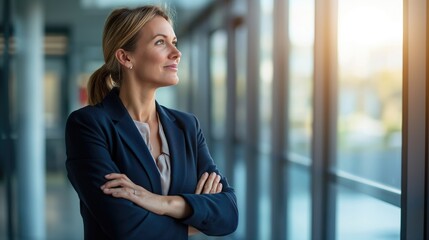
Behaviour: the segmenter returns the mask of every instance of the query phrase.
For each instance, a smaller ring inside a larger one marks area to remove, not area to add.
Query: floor
[[[46,180],[46,216],[47,240],[56,240],[60,239],[67,240],[83,239],[82,222],[79,211],[78,199],[77,195],[69,183],[64,173],[60,172],[48,173]],[[6,239],[6,205],[4,197],[0,197],[0,239]],[[1,196],[5,196],[5,185],[3,181],[0,184],[0,190]]]

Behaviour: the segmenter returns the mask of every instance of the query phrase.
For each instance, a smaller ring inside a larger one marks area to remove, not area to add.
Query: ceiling
[[[94,12],[101,12],[110,11],[115,8],[122,7],[130,7],[130,8],[148,4],[160,5],[165,7],[170,10],[174,13],[173,18],[175,25],[179,29],[188,24],[198,13],[212,2],[215,0],[80,0],[79,4],[81,9],[85,11]]]
[[[135,6],[147,4],[167,5],[176,8],[193,10],[197,10],[207,5],[212,0],[80,0],[82,7],[87,8],[112,8],[120,6]]]

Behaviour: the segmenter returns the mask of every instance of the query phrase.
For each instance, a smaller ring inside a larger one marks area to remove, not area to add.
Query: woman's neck
[[[155,94],[156,90],[154,89],[138,87],[135,87],[127,85],[124,85],[120,87],[119,97],[128,111],[130,115],[134,120],[142,122],[153,122],[157,121],[157,117],[155,99]]]

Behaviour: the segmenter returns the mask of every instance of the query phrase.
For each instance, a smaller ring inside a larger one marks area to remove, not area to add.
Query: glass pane
[[[287,87],[288,93],[288,126],[287,143],[288,159],[293,160],[310,161],[311,149],[312,119],[312,92],[313,70],[314,23],[314,0],[289,0],[289,17],[288,21],[289,25],[289,82]],[[302,166],[298,166],[293,164],[287,164],[286,170],[287,174],[286,185],[288,190],[287,195],[287,239],[311,239],[311,195],[310,182],[311,184],[309,169]]]
[[[399,189],[401,181],[401,177],[402,82],[402,32],[403,0],[338,0],[338,73],[339,81],[338,118],[338,157],[337,168]]]
[[[303,240],[311,238],[311,199],[310,186],[311,182],[310,173],[310,169],[299,166],[290,163],[286,169],[288,177],[285,184],[288,190],[287,197],[287,214],[287,225],[287,239],[298,239]]]
[[[273,0],[261,0],[261,11],[260,34],[260,71],[259,94],[259,105],[260,115],[259,119],[260,133],[260,138],[259,145],[261,151],[266,153],[270,150],[271,140],[270,131],[271,133],[272,101],[272,88],[273,66],[272,56],[273,34]]]
[[[207,67],[203,63],[210,60],[207,55],[208,54],[204,54],[203,49],[209,50],[207,45],[208,37],[199,33],[192,33],[189,47],[190,47],[190,69],[189,73],[190,75],[189,81],[190,80],[189,88],[191,92],[190,97],[190,111],[197,115],[202,127],[206,132],[207,138],[210,136],[210,130],[207,125],[208,125],[208,120],[209,114],[204,110],[208,108],[207,107],[208,97],[207,86],[209,82],[206,78],[206,74],[202,74],[202,70],[208,71]],[[202,82],[201,80],[204,75],[204,79]]]
[[[244,239],[246,227],[246,197],[246,190],[247,186],[246,175],[246,161],[245,146],[242,144],[236,144],[235,147],[235,159],[236,163],[234,169],[234,174],[233,185],[237,199],[237,203],[239,214],[239,219],[240,218],[236,232],[234,233],[235,239]]]
[[[337,194],[336,214],[337,224],[336,239],[359,240],[363,239],[368,240],[391,240],[400,239],[400,231],[401,209],[397,207],[364,194],[349,190],[343,187],[337,186],[338,196]]]
[[[44,116],[45,120],[45,128],[51,129],[52,128],[58,127],[61,115],[60,114],[60,106],[61,100],[59,95],[60,93],[60,79],[56,72],[46,72],[44,80],[45,89],[44,98],[44,108],[45,112]]]
[[[177,96],[176,100],[178,109],[181,109],[189,112],[191,108],[189,100],[191,95],[190,86],[190,80],[191,76],[190,71],[190,62],[191,56],[190,49],[189,44],[190,46],[190,39],[181,39],[178,47],[182,54],[180,61],[178,74],[179,78],[179,82],[177,86]]]
[[[63,106],[62,92],[62,88],[61,84],[65,84],[62,80],[65,74],[65,62],[60,58],[45,58],[44,90],[44,120],[46,143],[46,165],[48,172],[46,173],[50,174],[50,171],[58,171],[62,172],[64,169],[64,158],[65,154],[63,122],[62,110]]]
[[[312,99],[313,77],[313,61],[314,33],[314,20],[315,15],[314,4],[314,0],[290,0],[289,5],[289,34],[290,44],[289,67],[289,84],[288,89],[289,93],[288,108],[289,123],[288,134],[288,151],[309,158],[311,153],[312,117]]]
[[[246,68],[247,60],[247,29],[243,26],[241,26],[235,30],[236,36],[236,44],[235,42],[236,60],[237,82],[236,91],[236,126],[235,133],[237,141],[244,142],[246,139],[246,124],[247,120],[246,111],[246,88],[247,90],[246,76],[247,66]]]
[[[170,86],[170,87],[161,88],[157,90],[156,100],[157,98],[157,100],[160,104],[170,108],[177,108],[178,103],[177,102],[178,97],[176,96],[177,92],[177,89],[174,87]]]
[[[258,192],[255,194],[258,199],[259,203],[258,210],[258,215],[260,218],[258,222],[259,235],[256,239],[271,239],[271,204],[270,185],[271,187],[270,176],[269,178],[271,172],[270,167],[270,154],[260,153],[257,158],[258,163],[257,170],[258,168],[259,189],[254,189]]]
[[[273,39],[273,0],[260,0],[260,37],[259,82],[258,91],[259,97],[258,101],[259,107],[259,117],[258,121],[259,131],[259,150],[260,152],[258,160],[259,189],[257,190],[259,195],[259,206],[258,213],[260,218],[258,224],[259,232],[259,236],[256,236],[255,239],[271,239],[271,223],[270,178],[266,176],[270,176],[270,163],[271,137],[272,100],[273,57],[272,51]]]
[[[211,90],[211,136],[215,139],[221,139],[225,136],[226,122],[226,64],[227,36],[225,30],[218,30],[211,35],[210,42],[210,68]]]

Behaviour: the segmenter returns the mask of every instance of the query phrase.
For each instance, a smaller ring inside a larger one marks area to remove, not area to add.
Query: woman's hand
[[[209,175],[206,171],[201,177],[197,185],[195,192],[195,194],[209,194],[220,193],[222,190],[222,183],[220,183],[221,177],[222,176],[218,175],[214,172],[213,172]]]
[[[123,198],[128,200],[150,211],[160,215],[163,215],[162,207],[160,203],[160,195],[154,194],[148,191],[144,188],[133,183],[125,174],[112,173],[105,176],[108,181],[100,187],[105,194],[118,198]]]
[[[159,215],[166,215],[178,219],[185,218],[191,214],[191,208],[181,196],[165,196],[152,193],[144,188],[135,184],[124,174],[112,173],[105,176],[108,182],[101,186],[102,191],[107,194],[117,198],[123,198],[129,200],[147,210]]]
[[[221,177],[214,172],[210,173],[209,175],[206,171],[201,177],[199,181],[198,182],[195,192],[195,194],[213,194],[222,192],[222,183],[220,183]],[[194,235],[200,232],[195,228],[191,226],[189,226],[188,231],[188,235]]]

